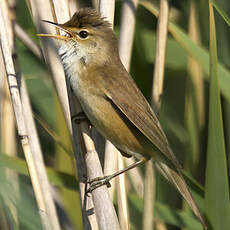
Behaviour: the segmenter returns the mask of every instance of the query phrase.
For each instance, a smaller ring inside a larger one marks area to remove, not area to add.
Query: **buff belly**
[[[83,110],[93,125],[105,138],[109,140],[118,148],[127,154],[136,156],[138,159],[141,156],[146,158],[153,157],[153,154],[156,150],[153,144],[144,136],[112,102],[103,95],[96,94],[92,94],[82,95],[78,90],[77,94]]]

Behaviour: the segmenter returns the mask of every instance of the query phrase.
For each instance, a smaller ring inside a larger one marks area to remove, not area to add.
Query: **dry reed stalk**
[[[0,53],[0,130],[2,130],[2,114],[3,110],[4,96],[4,89],[6,80],[5,75],[5,67],[4,70],[2,68],[4,67],[4,63],[1,51]],[[0,133],[0,140],[1,138],[1,131]]]
[[[44,166],[43,161],[37,162],[38,159],[34,160],[36,156],[41,157],[39,154],[39,149],[36,148],[34,141],[38,141],[34,137],[30,130],[27,130],[28,127],[33,128],[31,122],[29,125],[28,123],[33,117],[23,113],[27,108],[24,103],[23,105],[20,97],[19,88],[17,80],[16,72],[14,66],[12,58],[12,51],[9,46],[6,26],[4,22],[4,18],[2,12],[2,7],[0,10],[0,38],[2,51],[6,70],[9,87],[17,125],[18,130],[18,134],[21,140],[22,147],[24,152],[30,175],[35,195],[38,205],[43,225],[45,229],[60,229],[57,217],[52,198],[49,191],[50,189],[46,175]]]
[[[118,169],[117,163],[117,159],[119,152],[113,145],[110,141],[107,140],[105,144],[105,148],[104,165],[104,173],[105,175],[109,175],[117,171]],[[100,0],[99,2],[99,6],[95,7],[98,8],[102,16],[107,18],[107,19],[111,24],[113,29],[114,20],[115,0]],[[113,199],[115,190],[115,185],[116,179],[115,179],[110,182],[111,186],[111,187],[109,190],[110,195],[111,199]]]
[[[23,29],[21,26],[16,23],[14,23],[14,31],[17,38],[27,47],[28,47],[31,52],[37,57],[41,60],[43,59],[43,57],[42,52],[40,48],[29,36]]]
[[[90,229],[95,230],[99,230],[95,213],[91,211],[94,210],[94,206],[92,196],[87,196],[86,192],[87,188],[87,169],[85,160],[83,156],[85,155],[86,151],[86,149],[84,141],[82,136],[82,132],[81,128],[79,124],[77,125],[72,122],[73,134],[74,145],[75,149],[75,155],[77,167],[78,180],[80,191],[81,204],[83,220],[83,226],[84,230],[88,230]],[[74,115],[82,111],[81,107],[76,97],[71,93],[69,95],[70,103],[70,107],[71,115]],[[68,84],[68,88],[70,92],[70,87]]]
[[[135,191],[139,197],[143,198],[144,194],[144,181],[143,177],[138,169],[139,168],[134,168],[136,169],[129,170],[128,173]],[[133,158],[126,158],[125,161],[127,165],[130,165],[134,163],[135,161],[135,159]]]
[[[136,9],[138,4],[138,0],[125,0],[122,6],[121,19],[120,33],[119,40],[119,52],[121,60],[123,64],[129,72],[132,50],[133,42],[135,27],[135,17]]]
[[[106,175],[110,175],[118,170],[118,155],[120,154],[118,150],[116,148],[111,142],[107,140],[105,144],[105,148],[104,163],[104,174]],[[111,180],[110,185],[111,183],[111,187],[109,190],[110,196],[112,200],[114,198],[114,194],[116,189],[116,182],[117,178]]]
[[[50,68],[55,86],[61,103],[68,128],[72,132],[69,109],[68,99],[65,80],[63,68],[60,62],[56,51],[57,51],[55,43],[50,39],[42,39],[42,48],[44,57]],[[31,11],[32,16],[38,32],[41,33],[55,33],[56,29],[52,26],[45,23],[41,22],[41,19],[47,20],[54,21],[52,14],[53,12],[53,4],[50,4],[50,1],[42,0],[28,0],[27,2],[29,7]]]
[[[99,228],[100,229],[104,230],[109,229],[120,229],[119,223],[117,218],[116,213],[109,195],[108,190],[106,186],[101,186],[93,191],[92,194],[95,212],[96,215]],[[88,123],[87,125],[83,123],[81,126],[84,141],[87,143],[86,147],[87,151],[85,155],[85,159],[87,167],[87,173],[89,180],[91,180],[97,177],[103,177],[103,173],[101,168],[99,168],[100,164],[100,162],[93,142],[90,136],[89,128],[88,127]]]
[[[14,25],[15,36],[16,35],[18,39],[20,39],[23,44],[38,58],[42,61],[43,61],[43,56],[42,51],[38,45],[34,42],[24,30],[21,26],[16,23]],[[61,141],[60,137],[56,135],[55,131],[52,130],[49,126],[42,118],[35,114],[32,114],[39,123],[53,139],[54,140],[55,140],[66,153],[71,154],[71,149],[64,145],[63,144]],[[1,52],[0,54],[1,56]]]
[[[138,0],[133,0],[131,1],[124,1],[122,7],[121,24],[119,42],[119,52],[122,62],[127,70],[129,71],[130,67],[130,63],[132,51],[133,42],[135,27],[135,12],[138,4]],[[139,172],[138,168],[134,168],[128,172],[131,175],[140,175],[134,180],[132,180],[132,184],[137,188],[143,185],[142,181],[138,180],[138,178],[142,178]],[[129,165],[128,162],[131,159],[125,159],[127,165]],[[140,188],[140,190],[144,191],[144,186]],[[131,179],[136,177],[131,176]]]
[[[160,3],[159,15],[158,20],[157,29],[156,46],[155,65],[153,77],[152,98],[152,103],[158,113],[161,103],[161,98],[163,90],[164,70],[165,63],[166,49],[168,33],[168,28],[169,8],[169,4],[168,0],[161,0]],[[144,198],[144,211],[143,230],[149,230],[154,228],[153,224],[154,216],[154,211],[153,211],[155,200],[155,184],[154,169],[151,161],[148,161],[146,167],[146,176],[147,174],[146,180]],[[150,204],[149,200],[153,201]]]
[[[99,3],[99,10],[102,16],[107,18],[110,23],[111,23],[111,24],[113,28],[114,23],[114,19],[115,5],[115,0],[100,0]]]
[[[153,209],[154,211],[155,197],[155,175],[152,161],[150,159],[147,163],[146,161],[145,172],[144,191],[144,206],[142,228],[144,230],[150,230],[154,229],[153,223],[154,219],[153,216],[154,214]]]
[[[158,230],[167,230],[167,229],[164,223],[160,221],[156,221],[155,224],[155,229]]]
[[[48,180],[45,168],[45,166],[41,149],[37,132],[35,124],[33,117],[32,110],[28,94],[24,80],[24,78],[22,75],[21,82],[22,86],[21,87],[21,95],[23,107],[23,111],[26,122],[26,127],[28,132],[29,142],[31,146],[33,160],[36,162],[36,169],[38,176],[39,180],[43,182],[41,187],[42,191],[45,195],[45,203],[47,207],[47,211],[49,214],[49,218],[53,218],[51,228],[52,230],[55,226],[55,229],[60,229],[59,223],[58,222],[57,215],[53,198],[51,192],[51,188],[49,183]]]
[[[13,110],[11,102],[9,90],[7,82],[6,73],[4,77],[6,81],[4,85],[3,100],[2,115],[1,124],[1,152],[9,156],[16,156],[17,154],[16,138],[15,121]],[[18,174],[12,171],[13,170],[5,169],[6,176],[7,180],[11,182],[14,189],[15,195],[19,194]],[[8,205],[14,218],[15,222],[18,223],[17,211],[14,205],[11,201],[7,199],[5,201]],[[4,64],[0,62],[0,71],[4,71],[2,72],[5,73]]]
[[[156,111],[159,111],[161,102],[161,98],[163,89],[164,71],[165,60],[166,50],[168,31],[168,23],[169,5],[168,0],[161,0],[160,3],[159,15],[158,20],[157,30],[156,47],[156,55],[154,69],[152,93],[152,99],[153,104],[156,109]]]
[[[79,9],[79,5],[77,1],[75,0],[69,0],[70,15],[71,16]]]
[[[1,152],[9,156],[16,156],[17,154],[16,138],[15,121],[10,96],[5,69],[4,64],[2,57],[2,55],[0,55],[0,71],[4,81],[5,81],[2,91],[2,95],[1,100],[2,98],[1,123],[1,131],[0,129],[1,135],[1,139],[0,137],[1,143]],[[7,180],[11,182],[13,188],[16,196],[18,195],[19,191],[18,177],[17,173],[13,172],[12,170],[6,169],[4,171],[6,175]],[[13,205],[12,201],[6,197],[5,196],[4,201],[7,205],[9,208],[14,219],[15,223],[18,223],[17,211],[14,204]]]
[[[204,107],[204,92],[203,73],[202,69],[197,61],[192,57],[188,55],[188,63],[187,68],[189,75],[186,80],[185,110],[184,118],[185,120],[185,125],[187,129],[189,138],[190,141],[186,144],[188,153],[185,158],[185,167],[189,172],[196,172],[199,161],[200,134],[204,125],[205,120],[204,115],[205,110]],[[198,14],[194,0],[190,0],[190,6],[189,23],[188,27],[189,31],[189,36],[196,44],[200,44],[200,30],[199,32]],[[183,209],[191,211],[186,203],[183,199]]]
[[[127,71],[129,71],[130,67],[130,63],[132,52],[133,41],[135,28],[135,17],[136,9],[138,2],[138,0],[130,0],[132,1],[125,0],[122,5],[121,22],[119,40],[119,52],[121,60]],[[120,221],[122,225],[122,229],[130,229],[129,222],[130,224],[127,196],[125,178],[125,174],[121,174],[118,178],[117,186],[118,194],[118,200],[122,201],[118,203],[118,208]],[[123,161],[124,162],[123,158],[120,153],[118,156],[118,169],[122,169],[120,168],[124,165]]]
[[[125,177],[121,175],[117,181],[117,198],[119,218],[120,223],[121,227],[122,230],[128,230],[130,229],[129,216],[128,204],[127,197],[126,184]],[[118,156],[118,170],[122,170],[124,167],[124,161],[122,157],[123,156]]]
[[[13,113],[13,110],[11,102],[9,89],[8,87],[6,75],[2,53],[0,59],[0,70],[2,74],[3,87],[2,90],[2,103],[1,132],[1,152],[9,156],[17,156],[16,136],[15,121]],[[10,48],[13,53],[14,51],[13,36],[11,19],[10,18],[10,14],[7,3],[5,0],[2,1],[3,16],[5,21],[7,25],[7,33],[10,39]],[[19,187],[18,178],[18,174],[9,169],[5,169],[6,177],[8,181],[11,181],[16,197],[19,192]],[[7,196],[4,201],[9,208],[14,219],[15,223],[18,223],[18,219],[16,207]]]
[[[96,216],[99,229],[105,230],[108,229],[120,229],[116,213],[109,195],[107,187],[104,185],[92,191],[92,195],[94,208]],[[87,122],[81,122],[80,125],[81,132],[80,136],[84,142],[83,151],[86,166],[87,170],[87,179],[91,180],[97,177],[103,177],[103,174],[98,155],[95,149],[94,143],[91,137],[91,132],[89,126]],[[79,103],[74,95],[74,100],[75,108],[80,108]],[[85,198],[86,200],[88,196],[86,194]],[[79,110],[75,112],[79,112]],[[93,227],[95,226],[90,226]]]
[[[188,70],[190,74],[196,96],[196,102],[198,117],[198,122],[199,130],[203,128],[205,120],[204,96],[204,90],[203,73],[202,69],[198,62],[193,58],[189,56],[188,59]],[[190,0],[190,6],[189,27],[189,35],[192,40],[199,45],[200,41],[200,33],[199,28],[198,15],[195,1],[194,0]]]
[[[119,40],[119,52],[122,62],[127,70],[129,71],[130,67],[130,62],[132,54],[132,50],[133,42],[135,27],[135,14],[138,3],[138,0],[133,0],[131,1],[124,1],[123,6],[122,4],[121,24]],[[138,168],[134,168],[128,172],[129,174],[138,175],[138,176],[135,180],[131,180],[134,185],[134,187],[141,187],[143,183],[137,178],[141,178],[141,176],[138,170]],[[129,165],[128,161],[129,162],[134,160],[126,158],[125,160],[128,166]],[[143,187],[139,189],[143,191]]]
[[[92,2],[93,8],[95,8],[98,12],[99,10],[99,0],[92,0]]]

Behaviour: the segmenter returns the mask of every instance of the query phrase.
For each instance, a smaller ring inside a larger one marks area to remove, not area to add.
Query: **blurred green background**
[[[208,0],[183,1],[173,0],[170,3],[171,9],[169,34],[165,67],[164,90],[159,118],[174,152],[185,169],[189,185],[200,208],[206,214],[211,229],[227,230],[230,226],[229,187],[229,173],[230,97],[230,42],[229,19],[230,5],[228,0],[215,0],[215,6],[219,8],[219,13],[214,9],[215,15],[218,62],[210,66],[209,61],[209,15]],[[42,126],[36,119],[37,128],[46,164],[50,169],[49,178],[59,195],[62,202],[57,204],[61,222],[64,229],[82,229],[79,194],[77,184],[74,178],[74,164],[71,143],[57,97],[53,83],[46,65],[37,58],[16,38],[17,54],[21,70],[25,78],[34,113],[38,117],[46,123]],[[19,140],[15,138],[17,142],[17,153],[20,158],[8,157],[2,152],[0,156],[0,182],[1,186],[0,193],[0,226],[9,226],[13,229],[41,229],[39,215],[26,168]],[[154,62],[157,19],[145,6],[139,4],[136,16],[136,25],[131,66],[131,74],[139,87],[148,100],[151,101]],[[169,230],[177,229],[200,230],[201,226],[188,209],[175,189],[157,174],[155,217],[157,221],[163,221]],[[36,31],[25,0],[19,0],[16,6],[16,21],[39,46],[39,39],[36,35]],[[143,199],[137,196],[131,186],[128,194],[131,225],[131,229],[142,229]],[[196,17],[196,31],[199,35],[200,39],[199,45],[195,45],[189,37],[189,27],[191,11],[191,2],[195,3]],[[19,173],[19,185],[18,192],[14,192],[13,185],[14,181],[7,181],[4,169],[8,168]],[[199,82],[194,82],[189,65],[189,58],[193,57],[200,64]],[[116,0],[115,25],[115,31],[119,36],[120,17],[122,2]],[[218,68],[217,83],[210,84],[210,73],[215,66]],[[7,199],[13,201],[18,217],[17,222],[13,216],[8,205]],[[46,129],[50,129],[62,140],[61,144],[48,133]],[[90,1],[82,1],[80,6],[90,6]],[[210,219],[213,215],[217,219],[212,223]],[[61,145],[66,146],[69,150],[65,151]],[[158,4],[158,1],[147,1],[151,3]],[[220,206],[223,201],[226,206]],[[209,210],[214,210],[215,214],[213,214]],[[219,96],[222,101],[217,101]],[[218,150],[219,142],[221,146]]]

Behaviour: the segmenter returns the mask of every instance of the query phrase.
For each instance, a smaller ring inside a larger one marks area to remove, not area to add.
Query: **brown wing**
[[[106,81],[102,81],[105,88],[105,94],[126,116],[144,135],[148,138],[173,165],[167,165],[163,162],[155,162],[161,172],[170,182],[174,184],[179,191],[191,207],[195,214],[199,219],[205,228],[206,226],[205,222],[201,214],[199,209],[194,201],[192,196],[180,172],[180,166],[169,146],[167,139],[164,133],[156,116],[148,103],[145,98],[139,90],[127,72],[121,67],[116,74],[116,77],[112,76],[109,76],[105,69],[101,72],[105,73],[103,77],[106,77]]]
[[[164,155],[171,161],[175,164],[178,165],[177,161],[174,155],[170,149],[167,139],[164,133],[156,116],[147,101],[134,82],[126,70],[121,67],[119,71],[116,74],[116,76],[110,76],[106,69],[103,69],[103,78],[107,78],[103,82],[105,89],[105,93],[108,98],[113,101],[113,102],[126,116]]]

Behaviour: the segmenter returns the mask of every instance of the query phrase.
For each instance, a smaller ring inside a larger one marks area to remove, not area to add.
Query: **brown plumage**
[[[85,9],[81,9],[75,13],[69,21],[63,24],[64,26],[69,27],[75,27],[79,28],[90,27],[101,27],[105,26],[107,27],[111,27],[111,24],[105,19],[107,18],[101,17],[101,16],[97,11],[91,8],[83,8]]]
[[[61,46],[59,52],[67,77],[75,94],[78,98],[85,113],[91,122],[95,127],[105,138],[109,140],[120,150],[127,155],[133,155],[138,158],[153,159],[158,169],[178,190],[188,203],[202,224],[206,226],[203,218],[181,174],[181,167],[178,162],[170,147],[166,137],[154,112],[122,64],[118,52],[117,41],[109,23],[94,10],[87,8],[79,11],[67,22],[61,25],[55,25],[67,32],[68,36],[50,35],[44,35],[62,40]]]

